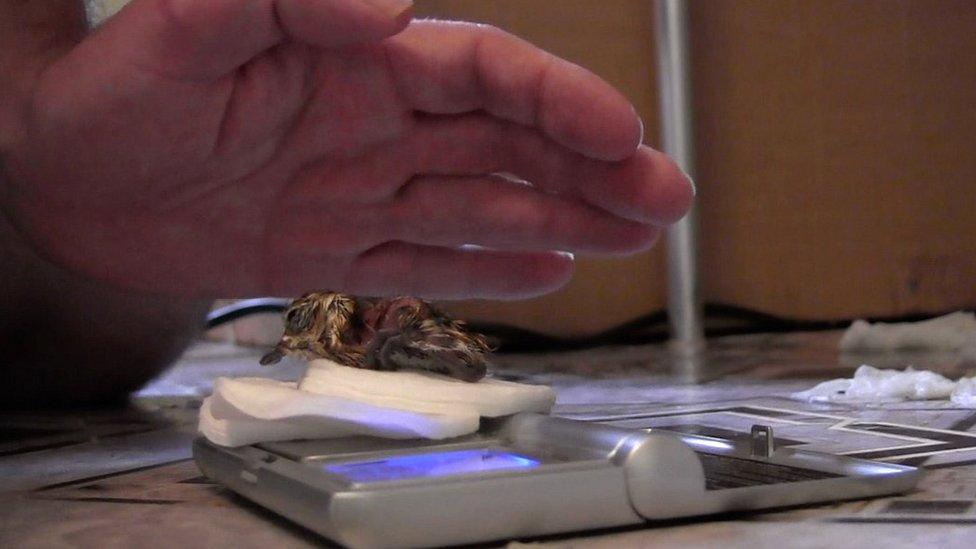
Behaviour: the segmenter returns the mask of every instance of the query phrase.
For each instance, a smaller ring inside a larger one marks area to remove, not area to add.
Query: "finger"
[[[399,240],[415,243],[454,247],[466,244],[474,244],[495,249],[517,251],[544,251],[559,250],[592,255],[615,255],[635,253],[650,248],[660,232],[656,227],[622,219],[575,198],[544,193],[527,185],[504,180],[499,177],[459,178],[429,177],[414,180],[405,187],[390,207],[390,219]]]
[[[466,298],[521,299],[548,293],[566,284],[572,275],[573,261],[571,255],[560,253],[512,253],[478,249],[454,249],[414,245],[394,242],[381,245],[351,260],[339,260],[333,257],[285,256],[269,265],[268,295],[289,295],[299,293],[313,287],[329,287],[339,291],[363,295],[414,295],[429,299],[459,299]],[[335,272],[338,266],[343,269],[343,277],[323,277],[322,273]]]
[[[410,21],[412,13],[412,0],[276,0],[276,13],[285,32],[293,39],[315,46],[331,48],[378,41],[403,30]]]
[[[345,204],[367,204],[389,201],[407,181],[415,175],[417,162],[411,136],[405,136],[402,140],[384,143],[360,155],[350,157],[330,155],[304,165],[290,182],[286,198],[296,204],[328,197],[334,202],[339,201]]]
[[[330,48],[378,41],[403,29],[409,21],[411,4],[408,0],[136,0],[103,25],[90,40],[103,53],[108,52],[130,60],[138,67],[177,79],[206,79],[223,75],[240,66],[259,53],[285,40],[292,40],[311,45]]]
[[[428,21],[414,23],[404,32],[384,43],[401,92],[408,103],[417,110],[439,114],[452,114],[481,110],[518,123],[537,127],[557,142],[585,155],[606,160],[619,160],[632,156],[641,139],[642,125],[632,106],[622,95],[598,77],[582,68],[553,56],[507,33],[482,25]]]
[[[579,196],[606,211],[634,221],[663,225],[671,224],[681,218],[690,207],[694,194],[690,180],[669,157],[646,146],[640,146],[634,156],[621,162],[612,163],[594,160],[568,150],[531,129],[485,116],[472,115],[459,117],[431,117],[418,122],[412,135],[412,149],[413,169],[419,173],[462,175],[497,172],[510,172],[545,190]]]
[[[633,158],[616,163],[593,160],[559,145],[536,130],[485,115],[421,117],[401,141],[383,146],[351,161],[330,159],[308,165],[295,179],[289,190],[290,198],[296,203],[324,198],[350,204],[375,203],[389,201],[414,174],[433,174],[466,176],[505,172],[512,173],[547,191],[582,197],[592,204],[615,215],[639,222],[666,225],[680,219],[689,209],[694,194],[690,181],[676,165],[663,154],[642,145]]]
[[[660,231],[656,227],[622,219],[575,198],[543,193],[527,185],[505,180],[500,177],[481,176],[472,178],[426,177],[414,179],[389,204],[330,207],[326,198],[291,207],[275,229],[275,246],[294,251],[321,250],[341,254],[359,253],[386,241],[395,240],[418,244],[453,247],[471,244],[505,251],[548,251],[557,250],[594,255],[618,255],[639,252],[652,246]]]

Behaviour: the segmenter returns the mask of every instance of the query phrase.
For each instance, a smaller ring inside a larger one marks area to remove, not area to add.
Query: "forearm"
[[[119,398],[142,384],[177,357],[199,330],[208,306],[207,301],[157,297],[130,293],[88,280],[48,262],[25,241],[9,221],[0,202],[0,380],[0,408],[93,404]],[[82,3],[78,0],[0,0],[0,103],[0,192],[2,198],[6,193],[3,159],[7,144],[20,138],[20,121],[29,107],[33,83],[44,68],[75,45],[86,33]]]
[[[122,291],[80,278],[45,261],[24,244],[8,221],[0,214],[0,328],[0,407],[11,408],[88,405],[120,399],[158,373],[176,358],[200,331],[209,303],[205,301],[141,295]]]

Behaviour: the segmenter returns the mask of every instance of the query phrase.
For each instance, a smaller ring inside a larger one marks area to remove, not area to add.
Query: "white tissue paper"
[[[461,410],[487,417],[496,417],[526,411],[547,412],[555,403],[555,394],[548,386],[528,385],[486,378],[474,384],[435,374],[406,371],[381,371],[350,368],[325,359],[312,360],[299,385],[300,389],[307,392],[370,403],[379,406],[424,413],[451,413]]]
[[[976,344],[976,313],[959,311],[939,317],[919,322],[893,323],[869,323],[863,320],[857,320],[844,332],[839,345],[841,350],[849,352],[871,350],[922,349],[959,350]]]
[[[307,438],[332,438],[357,434],[393,438],[424,438],[439,439],[463,435],[477,430],[480,416],[464,409],[451,414],[422,414],[374,406],[367,403],[313,394],[298,390],[296,383],[257,378],[218,378],[212,396],[205,399],[200,411],[199,431],[214,443],[229,446],[237,446],[254,443]]]
[[[852,379],[837,379],[821,383],[809,390],[791,394],[792,399],[814,402],[878,403],[912,400],[931,400],[948,399],[960,390],[960,384],[973,381],[966,378],[957,383],[931,371],[917,370],[910,367],[903,370],[879,369],[863,364],[856,371]],[[966,406],[976,405],[976,398],[971,405],[964,403],[966,397],[960,391],[959,402],[953,396],[952,401]],[[975,387],[971,387],[966,394],[972,396]]]
[[[300,384],[257,378],[217,378],[212,396],[205,399],[200,411],[199,431],[212,442],[226,446],[239,446],[258,442],[365,435],[399,439],[414,438],[443,439],[471,433],[477,430],[482,416],[492,417],[526,411],[547,412],[555,402],[555,394],[549,387],[526,385],[490,379],[469,383],[435,375],[410,372],[380,372],[351,368],[323,360],[311,361],[305,377]]]
[[[971,407],[976,408],[976,378],[963,378],[958,381],[950,397],[951,402],[964,407]]]

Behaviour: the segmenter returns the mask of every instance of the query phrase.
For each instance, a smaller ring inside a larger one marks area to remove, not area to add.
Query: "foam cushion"
[[[200,411],[199,431],[214,443],[226,446],[238,446],[262,442],[364,435],[400,439],[416,438],[445,439],[475,432],[479,428],[480,417],[496,417],[526,411],[548,413],[555,401],[555,394],[549,387],[527,385],[491,379],[470,383],[434,374],[410,372],[382,372],[350,368],[325,360],[314,360],[300,383],[279,381],[261,378],[217,378],[212,396],[206,398]]]
[[[462,381],[436,374],[406,371],[377,371],[346,367],[324,359],[312,360],[299,386],[301,390],[313,393],[407,411],[450,414],[467,409],[480,416],[495,417],[522,412],[548,412],[555,402],[555,392],[547,386],[522,384],[489,378],[473,383]]]
[[[479,425],[479,415],[468,409],[449,414],[426,414],[380,407],[366,403],[305,392],[298,389],[295,383],[258,378],[217,378],[213,395],[205,400],[200,411],[199,431],[214,443],[226,446],[238,446],[260,442],[320,438],[331,438],[353,435],[368,435],[389,438],[418,438],[441,439],[459,436],[476,431]]]

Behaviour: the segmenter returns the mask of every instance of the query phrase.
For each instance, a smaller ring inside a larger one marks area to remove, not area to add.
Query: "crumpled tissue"
[[[855,372],[854,377],[849,379],[843,378],[823,382],[806,391],[794,393],[790,397],[799,400],[814,402],[882,403],[914,400],[950,400],[958,405],[976,407],[976,381],[972,378],[964,378],[957,382],[931,371],[917,370],[909,367],[904,370],[880,369],[867,365],[862,365]]]

